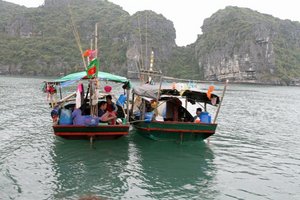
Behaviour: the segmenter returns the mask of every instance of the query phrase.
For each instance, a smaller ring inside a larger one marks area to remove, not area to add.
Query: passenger
[[[117,117],[117,111],[118,109],[115,103],[112,102],[112,97],[111,95],[107,95],[106,98],[107,105],[106,112],[107,110],[110,114],[110,115],[115,117],[116,119]],[[112,123],[113,124],[115,124],[115,120],[113,118]]]
[[[111,95],[107,95],[106,97],[107,107],[107,111],[110,112],[115,112],[116,113],[118,109],[116,105],[114,105],[116,104],[112,102],[112,96]]]
[[[60,112],[60,108],[58,104],[55,104],[53,110],[51,112],[51,116],[53,120],[53,123],[56,124],[58,123],[59,119]]]
[[[115,123],[116,117],[117,116],[111,113],[112,112],[107,111],[107,104],[108,106],[107,102],[102,101],[102,103],[101,101],[99,105],[98,116],[100,121],[103,122],[109,122],[109,123],[114,125]]]
[[[196,112],[196,116],[194,116],[194,122],[199,123],[200,123],[200,117],[202,110],[201,108],[197,108]]]

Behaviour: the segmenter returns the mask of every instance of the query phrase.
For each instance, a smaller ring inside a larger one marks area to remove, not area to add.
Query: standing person
[[[101,101],[99,105],[98,116],[100,121],[103,122],[110,122],[114,125],[115,123],[116,115],[111,114],[111,112],[107,111],[107,104],[108,106],[107,102],[103,101],[102,102]]]
[[[202,110],[201,108],[197,108],[196,112],[196,116],[194,116],[194,122],[199,123],[200,123],[200,117]]]

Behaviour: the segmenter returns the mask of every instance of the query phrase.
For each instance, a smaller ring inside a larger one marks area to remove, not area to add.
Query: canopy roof
[[[215,105],[219,104],[220,100],[218,96],[214,94],[211,94],[211,99],[208,98],[206,92],[202,92],[199,90],[195,89],[191,89],[179,91],[175,89],[173,89],[169,87],[161,87],[160,92],[160,100],[162,100],[170,98],[175,96],[176,97],[186,97],[190,103],[194,104],[195,102],[206,103],[211,105]],[[141,86],[133,87],[132,92],[135,94],[139,96],[146,97],[154,99],[156,99],[158,95],[159,88],[158,86],[150,85],[143,85]],[[214,101],[211,100],[213,99]]]
[[[60,87],[65,87],[73,84],[77,81],[84,79],[87,79],[86,72],[84,71],[80,72],[78,72],[70,74],[66,76],[60,78],[53,81],[47,81],[47,83],[58,85],[60,85]],[[131,88],[131,85],[130,80],[125,77],[120,76],[112,74],[105,72],[98,72],[98,79],[101,80],[114,82],[119,83],[124,83],[123,88]]]
[[[112,81],[114,82],[125,83],[130,81],[125,77],[120,76],[112,74],[105,72],[98,71],[98,78],[101,80]],[[78,72],[70,74],[59,79],[57,79],[53,82],[61,82],[70,81],[74,81],[82,79],[87,79],[86,72],[84,71],[80,72]]]

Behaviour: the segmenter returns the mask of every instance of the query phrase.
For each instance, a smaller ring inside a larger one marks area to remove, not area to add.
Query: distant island
[[[28,8],[0,0],[0,74],[37,75],[58,75],[83,70],[81,57],[72,32],[70,17],[70,10],[80,36],[83,49],[89,48],[90,40],[93,36],[94,26],[97,22],[100,30],[98,39],[101,70],[131,77],[136,76],[137,68],[149,66],[151,51],[154,51],[155,58],[154,67],[169,76],[201,80],[221,81],[228,79],[234,82],[259,83],[285,85],[300,85],[300,23],[287,20],[283,20],[245,8],[234,7],[230,6],[216,12],[211,17],[204,20],[202,31],[195,42],[185,47],[178,47],[175,42],[176,36],[176,31],[172,22],[161,15],[149,10],[141,11],[131,15],[119,6],[105,0],[45,0],[44,5],[37,8]]]

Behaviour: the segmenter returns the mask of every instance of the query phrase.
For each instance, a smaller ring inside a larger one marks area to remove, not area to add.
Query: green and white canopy
[[[122,83],[130,82],[129,81],[126,77],[124,77],[112,74],[105,72],[99,72],[98,74],[98,78],[101,80],[117,82]],[[54,82],[59,82],[74,81],[83,79],[87,79],[87,75],[85,71],[81,71],[83,72],[78,72],[70,74],[61,78],[55,80]]]
[[[83,72],[78,72],[70,74],[60,78],[53,81],[48,81],[47,83],[55,84],[56,85],[60,85],[60,87],[65,87],[71,85],[80,80],[87,79],[87,75],[86,71],[81,71]],[[123,83],[126,88],[131,88],[131,85],[130,80],[125,77],[120,76],[105,72],[98,72],[98,79],[104,81],[109,81],[117,83]]]

